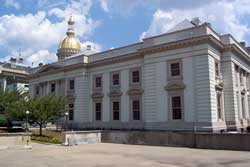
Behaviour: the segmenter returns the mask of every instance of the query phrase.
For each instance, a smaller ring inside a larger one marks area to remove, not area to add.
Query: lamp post
[[[26,132],[28,132],[28,116],[30,113],[28,110],[25,112],[26,116]]]
[[[68,120],[69,112],[65,112],[66,125],[66,132],[68,129]]]

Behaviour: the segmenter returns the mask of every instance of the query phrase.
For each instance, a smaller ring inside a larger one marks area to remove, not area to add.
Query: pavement
[[[90,144],[74,146],[47,145],[36,143],[32,143],[32,149],[10,149],[0,150],[0,167],[119,167],[183,167],[227,167],[250,167],[250,152],[244,151],[235,151],[215,150],[197,149],[174,147],[141,146],[135,145],[110,144],[104,143]]]

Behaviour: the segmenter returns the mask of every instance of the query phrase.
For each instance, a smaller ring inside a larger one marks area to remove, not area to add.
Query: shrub
[[[0,117],[0,127],[7,127],[7,121],[4,117]]]
[[[32,140],[41,142],[50,143],[57,144],[61,144],[62,142],[63,141],[57,138],[53,138],[46,136],[40,136],[32,135],[31,138]]]

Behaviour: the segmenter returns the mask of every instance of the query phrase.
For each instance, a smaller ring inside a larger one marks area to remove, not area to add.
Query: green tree
[[[60,96],[48,95],[46,96],[36,97],[32,99],[29,100],[29,104],[28,106],[30,113],[30,119],[39,125],[40,132],[40,136],[42,136],[42,130],[43,126],[47,124],[48,122],[52,122],[57,120],[62,117],[63,114],[65,110],[65,98]]]
[[[7,120],[8,130],[10,130],[12,120],[23,120],[25,116],[25,112],[27,108],[27,93],[25,93],[19,90],[20,91],[10,91],[12,92],[4,91],[0,90],[0,112],[5,118]]]

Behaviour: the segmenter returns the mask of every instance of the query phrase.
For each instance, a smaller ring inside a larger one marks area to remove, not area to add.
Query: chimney
[[[246,46],[246,43],[243,41],[242,42],[241,40],[240,45],[244,47]]]
[[[16,58],[10,58],[11,69],[12,68],[16,68],[16,60],[17,62]]]
[[[43,66],[43,63],[39,63],[39,67]]]
[[[87,45],[87,50],[91,50],[91,45]]]
[[[19,58],[18,61],[18,63],[23,64],[23,58]]]
[[[200,21],[199,17],[196,17],[191,19],[191,23],[195,25],[195,26],[199,26],[200,25]]]

